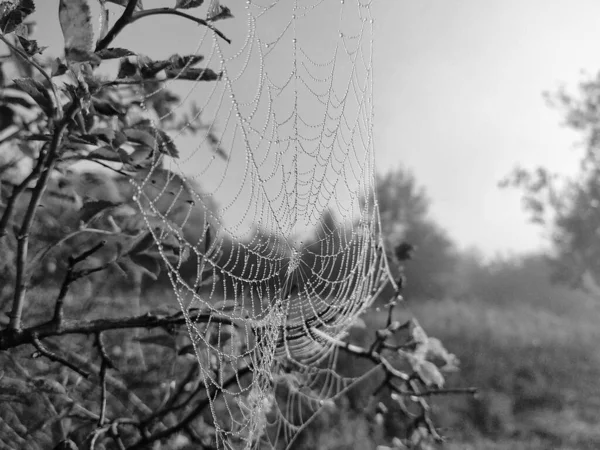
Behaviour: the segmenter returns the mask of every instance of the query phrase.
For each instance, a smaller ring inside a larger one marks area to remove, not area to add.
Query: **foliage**
[[[404,168],[400,167],[379,178],[377,182],[377,194],[383,230],[389,248],[394,248],[404,242],[414,246],[410,262],[406,263],[403,271],[407,281],[404,291],[407,298],[429,299],[442,298],[445,294],[452,276],[456,259],[456,251],[451,241],[445,232],[429,215],[429,201],[424,190],[418,186],[413,175]]]
[[[581,134],[583,150],[578,172],[570,177],[560,176],[543,167],[530,170],[518,168],[500,184],[504,186],[512,185],[522,190],[524,206],[528,212],[532,221],[547,230],[554,248],[553,263],[555,268],[554,272],[556,280],[574,286],[583,286],[592,279],[594,286],[600,279],[600,241],[598,237],[598,229],[600,225],[600,122],[598,114],[600,106],[600,74],[594,78],[590,78],[580,82],[578,94],[570,94],[563,89],[552,95],[547,96],[550,104],[563,112],[565,117],[565,125]]]
[[[204,247],[192,249],[200,260],[213,251],[214,226],[207,217],[211,205],[195,205],[190,194],[194,187],[168,170],[166,162],[181,155],[169,131],[182,129],[206,133],[216,155],[226,156],[211,126],[189,120],[200,115],[197,107],[181,118],[170,113],[180,99],[163,85],[169,79],[202,83],[220,82],[221,74],[208,67],[195,67],[203,61],[202,55],[176,55],[157,61],[128,49],[110,47],[111,42],[130,23],[158,14],[177,14],[211,29],[219,38],[229,41],[213,24],[232,15],[227,7],[212,1],[207,21],[180,11],[202,6],[202,1],[177,1],[174,8],[144,9],[141,0],[112,1],[123,8],[121,15],[109,28],[104,1],[100,1],[103,26],[98,37],[93,34],[90,0],[60,1],[59,19],[64,37],[65,57],[52,60],[44,56],[45,48],[30,38],[24,21],[35,8],[33,0],[0,2],[0,38],[11,53],[2,63],[0,143],[1,153],[0,239],[2,288],[0,306],[9,319],[0,321],[0,400],[0,428],[6,445],[24,448],[214,448],[220,446],[218,415],[240,418],[251,393],[234,410],[222,400],[231,386],[243,389],[251,385],[253,366],[241,365],[235,370],[221,362],[225,345],[230,355],[241,356],[251,338],[223,313],[232,303],[226,298],[205,310],[180,311],[178,303],[165,303],[171,292],[142,298],[142,280],[167,278],[184,265],[193,252],[184,241],[200,242]],[[393,318],[395,300],[388,303],[388,318],[371,333],[368,346],[339,341],[337,350],[351,359],[365,361],[382,376],[374,390],[394,404],[402,419],[402,437],[394,436],[396,446],[426,449],[441,439],[431,419],[427,396],[444,393],[444,372],[455,368],[456,360],[436,339],[430,338],[416,321]],[[425,200],[408,195],[407,238],[421,246],[425,265],[450,255],[450,242],[425,217]],[[251,278],[253,258],[270,254],[269,244],[231,245],[221,267],[193,274],[199,281],[199,288],[213,288],[215,277],[224,277],[222,296],[227,292],[227,276]],[[209,345],[199,350],[186,331],[186,319],[196,323]],[[108,80],[101,74],[104,61],[119,59],[120,69],[115,79]],[[332,262],[328,270],[348,270],[342,257],[327,254]],[[392,180],[387,180],[387,205],[392,201]],[[83,171],[74,166],[83,162],[99,169]],[[337,245],[343,245],[347,236],[342,226]],[[397,210],[391,210],[390,221],[400,220]],[[221,385],[208,385],[206,372]],[[412,190],[412,178],[398,188]],[[437,295],[437,291],[423,288],[422,295]],[[292,396],[301,390],[283,386]],[[274,287],[256,285],[257,293]],[[315,252],[318,240],[306,245]],[[347,417],[362,423],[355,412]],[[334,252],[338,247],[318,250]]]

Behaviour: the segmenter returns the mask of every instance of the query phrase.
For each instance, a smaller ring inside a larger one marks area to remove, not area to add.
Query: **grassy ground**
[[[437,401],[438,420],[444,426],[450,441],[446,448],[454,450],[463,449],[600,449],[600,430],[597,420],[600,415],[600,398],[596,384],[600,378],[600,352],[596,349],[599,336],[600,303],[573,292],[570,298],[548,299],[544,302],[521,304],[517,300],[497,306],[474,300],[466,301],[448,300],[418,304],[410,307],[430,335],[440,338],[461,360],[461,372],[449,378],[450,385],[477,386],[481,392],[477,399],[449,398]]]

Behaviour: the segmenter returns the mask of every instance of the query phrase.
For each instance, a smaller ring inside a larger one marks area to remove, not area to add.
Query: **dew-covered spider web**
[[[322,408],[356,381],[356,375],[339,374],[335,367],[340,345],[352,321],[371,304],[389,277],[382,245],[374,188],[373,119],[373,23],[370,0],[251,0],[207,3],[199,9],[209,18],[229,7],[233,18],[212,23],[233,42],[228,43],[206,26],[197,29],[195,54],[204,56],[202,64],[222,76],[216,81],[169,80],[161,87],[182,93],[182,101],[162,117],[150,117],[156,123],[168,116],[185,118],[178,130],[169,133],[181,156],[158,161],[138,185],[137,201],[151,228],[158,218],[165,226],[153,236],[161,244],[167,231],[176,235],[186,257],[176,262],[165,256],[172,285],[185,317],[206,391],[219,448],[286,448]],[[153,186],[152,174],[161,171],[168,173],[167,182]],[[205,126],[188,133],[200,119]]]

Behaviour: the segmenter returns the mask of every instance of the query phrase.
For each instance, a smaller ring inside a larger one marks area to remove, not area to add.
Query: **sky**
[[[488,255],[531,251],[548,245],[539,228],[527,223],[517,191],[498,189],[497,182],[515,166],[534,167],[539,164],[564,173],[573,173],[577,165],[576,134],[561,126],[562,117],[558,111],[548,108],[542,96],[543,91],[554,91],[562,84],[573,89],[582,78],[581,69],[593,75],[600,66],[600,3],[586,0],[565,1],[523,0],[484,1],[480,0],[378,1],[374,9],[376,18],[375,117],[376,153],[380,169],[385,170],[393,160],[411,169],[430,195],[432,216],[449,231],[451,237],[462,247],[476,246]]]
[[[518,192],[498,189],[497,183],[517,165],[532,167],[541,164],[558,171],[572,173],[576,168],[578,152],[573,148],[578,136],[561,125],[561,115],[546,105],[541,93],[556,90],[561,84],[575,88],[583,70],[593,74],[600,66],[600,3],[590,0],[505,0],[501,2],[476,0],[373,0],[375,26],[374,57],[375,155],[378,170],[384,172],[401,165],[412,171],[431,199],[431,214],[461,248],[478,247],[485,255],[522,253],[547,246],[539,228],[527,223]],[[193,49],[195,29],[170,20],[152,30],[152,36],[138,30],[121,42],[132,46],[141,45],[161,33]],[[60,31],[56,22],[44,19],[57,11],[58,0],[38,1],[38,37],[47,37],[60,48]]]

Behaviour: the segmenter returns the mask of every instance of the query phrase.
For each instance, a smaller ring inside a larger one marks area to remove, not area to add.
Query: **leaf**
[[[158,148],[161,153],[165,154],[174,158],[179,158],[179,152],[173,141],[169,135],[164,131],[159,129],[155,129],[158,138],[157,140],[159,144],[159,148]]]
[[[88,154],[88,159],[93,159],[101,160],[119,162],[128,163],[130,160],[129,155],[124,151],[120,149],[116,150],[112,147],[104,146],[106,147],[101,147],[93,151]]]
[[[129,254],[129,257],[133,263],[142,268],[153,280],[157,280],[160,273],[161,272],[160,261],[158,258],[153,257],[146,254]]]
[[[75,442],[70,439],[66,439],[61,441],[52,449],[55,450],[79,450],[79,448],[75,443]]]
[[[174,337],[170,335],[166,334],[159,334],[155,335],[147,336],[136,338],[134,338],[135,341],[146,344],[151,344],[160,346],[175,350],[176,346],[176,341]]]
[[[106,116],[121,116],[125,114],[125,112],[122,105],[107,99],[99,99],[94,97],[92,100],[92,104],[94,109],[98,114]]]
[[[367,327],[365,322],[362,318],[358,317],[352,322],[351,326],[354,328],[362,329],[366,329]]]
[[[151,248],[155,243],[153,235],[150,231],[142,232],[139,237],[134,240],[130,249],[127,253],[131,255],[132,254],[142,253]]]
[[[40,392],[57,395],[67,395],[67,391],[63,385],[57,381],[50,378],[42,377],[31,379],[31,384]]]
[[[80,210],[80,215],[79,219],[85,223],[87,223],[92,219],[101,213],[106,212],[112,210],[120,204],[104,200],[94,200],[85,202]]]
[[[195,355],[195,350],[193,345],[191,344],[189,344],[184,346],[176,353],[179,355],[186,355],[190,354],[191,355]]]
[[[63,75],[68,71],[68,67],[58,58],[57,58],[52,62],[52,66],[51,77],[55,77]]]
[[[445,380],[438,368],[434,363],[427,361],[422,361],[416,368],[415,370],[423,382],[428,386],[434,386],[438,388],[443,387]]]
[[[116,134],[114,129],[109,127],[101,127],[103,128],[98,128],[92,131],[91,133],[96,136],[100,139],[108,144],[112,144],[116,137]]]
[[[233,16],[229,8],[220,4],[219,0],[212,0],[211,4],[209,8],[208,16],[207,20],[215,22],[216,21],[234,17]]]
[[[188,9],[197,7],[201,6],[204,2],[204,0],[176,0],[175,8],[178,9]]]
[[[170,64],[169,68],[174,69],[181,69],[185,67],[191,67],[205,59],[203,55],[190,55],[182,56],[175,54],[168,58],[168,61]]]
[[[103,60],[115,59],[124,57],[129,56],[135,56],[135,53],[129,50],[122,48],[107,48],[95,53],[95,54]]]
[[[37,103],[48,116],[52,116],[53,106],[53,101],[47,89],[39,82],[31,78],[23,78],[19,79],[15,79],[14,82],[17,87],[31,96],[33,100]]]
[[[0,5],[0,29],[6,34],[13,32],[17,27],[23,23],[24,19],[35,11],[35,6],[33,0],[18,0],[14,1],[3,1]]]
[[[43,52],[48,46],[40,47],[36,40],[30,40],[19,35],[17,35],[18,40],[26,53],[30,56],[43,53]]]
[[[59,11],[59,19],[64,38],[65,54],[67,61],[86,61],[88,55],[93,55],[94,33],[92,23],[92,17],[89,0],[60,0]]]
[[[207,68],[199,69],[201,68],[193,68],[191,67],[184,70],[172,69],[166,70],[166,74],[168,79],[174,79],[192,81],[211,81],[220,80],[222,77],[222,73],[215,72],[211,69]]]
[[[155,137],[151,135],[147,132],[142,130],[129,128],[129,129],[124,130],[124,134],[128,137],[128,141],[147,146],[151,149],[155,149],[157,147],[157,143]]]

